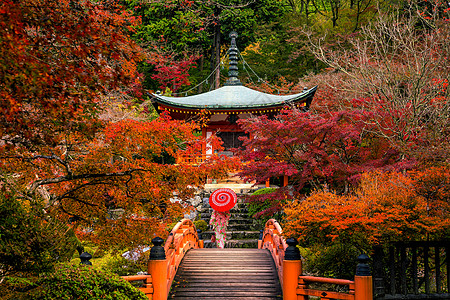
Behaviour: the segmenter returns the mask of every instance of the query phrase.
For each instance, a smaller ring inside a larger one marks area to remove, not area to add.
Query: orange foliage
[[[58,146],[51,149],[39,149],[41,153],[17,147],[11,151],[5,147],[0,148],[1,153],[6,156],[0,160],[0,168],[4,174],[9,174],[11,181],[4,181],[10,189],[14,188],[19,195],[24,198],[39,196],[47,201],[47,212],[65,221],[71,219],[75,230],[86,238],[89,237],[104,247],[120,249],[131,245],[149,244],[155,233],[164,238],[166,226],[182,217],[191,208],[182,201],[194,196],[197,187],[201,185],[208,172],[220,172],[222,168],[220,160],[198,166],[174,164],[177,156],[200,153],[203,142],[192,133],[198,128],[193,124],[161,117],[149,122],[129,120],[109,124],[92,139],[88,140],[81,135],[74,133],[57,136]],[[110,217],[112,213],[116,214],[115,218]]]
[[[59,133],[69,130],[87,134],[93,134],[99,125],[95,116],[99,111],[99,103],[102,95],[114,91],[119,92],[139,84],[139,75],[137,71],[137,63],[145,58],[144,52],[131,38],[129,34],[139,22],[127,11],[112,1],[24,0],[14,1],[0,1],[0,79],[0,108],[2,112],[0,116],[0,138],[9,145],[21,143],[30,147],[39,143],[53,145],[57,143],[55,139]]]
[[[354,195],[338,195],[332,192],[324,191],[315,191],[310,196],[303,200],[293,202],[285,208],[286,218],[284,229],[288,236],[297,236],[304,246],[316,244],[328,245],[338,243],[350,243],[357,246],[361,249],[367,249],[368,246],[389,241],[404,240],[421,240],[436,237],[440,237],[448,231],[450,225],[448,205],[449,175],[448,167],[445,174],[444,170],[439,174],[427,175],[422,172],[404,175],[396,172],[388,173],[375,172],[371,173],[365,173],[362,178],[359,190]],[[439,203],[435,203],[437,213],[431,213],[429,200],[423,196],[423,178],[433,178],[434,175],[446,183],[434,195],[441,195],[441,191],[445,191],[445,195]]]

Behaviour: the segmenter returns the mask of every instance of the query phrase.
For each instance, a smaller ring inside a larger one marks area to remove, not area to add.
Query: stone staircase
[[[257,242],[260,234],[258,226],[254,219],[250,218],[247,213],[248,213],[246,205],[243,201],[243,197],[246,193],[237,193],[238,201],[235,207],[230,211],[231,215],[227,229],[227,239],[225,244],[225,248],[257,248]],[[204,194],[203,202],[203,206],[200,212],[201,218],[209,224],[209,223],[213,210],[209,205],[209,194]],[[201,233],[204,241],[205,248],[210,248],[216,246],[210,243],[211,237],[214,232],[211,224],[208,231]]]

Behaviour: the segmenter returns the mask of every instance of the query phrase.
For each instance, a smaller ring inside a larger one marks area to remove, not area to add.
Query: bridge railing
[[[187,219],[183,219],[177,223],[170,233],[164,245],[163,245],[163,239],[157,237],[152,240],[154,245],[151,249],[148,265],[148,275],[123,276],[122,278],[128,281],[144,281],[144,286],[139,288],[149,299],[156,300],[166,300],[172,283],[179,265],[185,254],[190,249],[203,248],[203,240],[200,239],[197,231],[192,221]]]
[[[302,275],[302,263],[299,249],[297,247],[298,241],[292,238],[284,239],[282,228],[276,220],[270,219],[266,223],[258,244],[258,248],[263,249],[267,249],[271,252],[279,277],[282,287],[284,300],[307,300],[309,295],[319,297],[322,299],[359,300],[373,300],[372,276],[370,276],[370,270],[367,264],[368,259],[367,255],[363,254],[358,257],[359,264],[356,269],[356,274],[354,280],[348,280],[320,277]],[[313,284],[330,284],[348,286],[348,293],[338,292],[328,290],[312,289],[308,285]]]
[[[152,299],[153,295],[153,291],[152,276],[150,275],[132,275],[130,276],[122,276],[121,278],[125,280],[130,282],[139,281],[143,281],[143,286],[138,288],[150,299]]]
[[[176,224],[169,235],[164,246],[167,262],[167,290],[169,290],[175,276],[177,270],[186,252],[191,249],[203,248],[203,240],[199,239],[198,233],[192,221],[188,219],[183,219]]]
[[[283,284],[282,279],[283,281],[283,262],[285,254],[285,250],[288,246],[285,239],[282,234],[283,232],[281,227],[275,219],[271,219],[266,222],[264,230],[261,238],[258,242],[258,248],[263,249],[267,249],[271,252],[274,262],[275,263],[280,281],[281,284]]]

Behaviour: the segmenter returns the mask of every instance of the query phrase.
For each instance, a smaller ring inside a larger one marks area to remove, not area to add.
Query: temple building
[[[230,35],[231,39],[231,46],[229,50],[229,67],[228,78],[223,87],[197,95],[182,97],[169,97],[156,94],[152,94],[152,100],[155,107],[159,113],[167,111],[173,119],[184,120],[188,120],[199,114],[207,115],[209,120],[202,130],[203,137],[207,138],[215,134],[224,141],[225,154],[230,154],[229,149],[240,147],[241,143],[239,137],[246,134],[238,125],[236,121],[243,118],[248,118],[254,115],[263,115],[274,116],[287,106],[294,106],[308,111],[317,87],[317,86],[310,89],[305,88],[301,93],[289,95],[276,95],[260,92],[243,86],[238,77],[238,69],[237,65],[238,57],[238,50],[236,46],[236,42],[237,34],[233,31]],[[216,151],[210,147],[206,147],[202,157],[206,157]]]

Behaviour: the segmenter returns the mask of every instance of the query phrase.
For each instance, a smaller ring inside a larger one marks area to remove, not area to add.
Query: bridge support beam
[[[148,265],[148,274],[152,275],[153,291],[153,300],[166,300],[168,295],[168,286],[167,273],[167,264],[164,247],[161,246],[164,241],[161,238],[157,237],[152,240],[154,245],[151,250]]]

